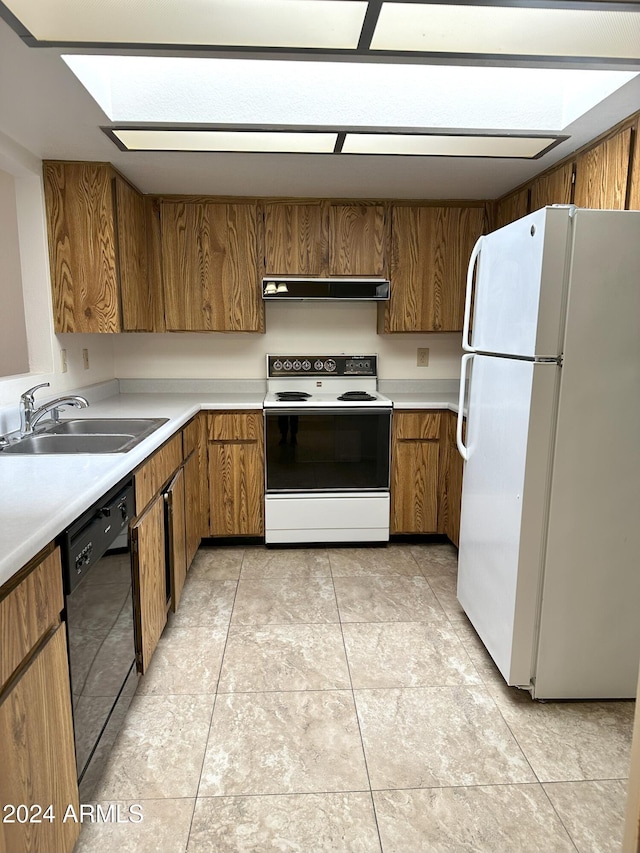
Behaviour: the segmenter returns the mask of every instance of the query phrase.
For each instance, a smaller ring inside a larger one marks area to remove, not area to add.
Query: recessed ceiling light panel
[[[288,132],[212,130],[128,129],[110,129],[107,133],[117,139],[126,150],[135,151],[192,151],[215,152],[325,153],[333,152],[337,137],[337,132]]]
[[[340,49],[353,49],[357,47],[367,7],[366,0],[231,0],[149,0],[142,2],[127,0],[78,0],[4,0],[5,5],[38,41],[62,43],[178,45],[203,45]]]
[[[421,52],[439,54],[475,54],[513,56],[640,59],[640,11],[552,8],[548,5],[537,8],[523,6],[467,4],[406,3],[384,2],[370,45],[372,50]]]
[[[367,134],[347,133],[341,153],[360,154],[461,157],[535,158],[559,141],[558,137],[544,137],[464,135],[392,134]]]

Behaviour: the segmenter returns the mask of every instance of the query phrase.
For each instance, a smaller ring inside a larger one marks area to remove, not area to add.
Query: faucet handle
[[[50,387],[50,382],[46,382],[37,385],[31,388],[24,392],[21,396],[21,400],[26,403],[33,404],[35,401],[34,397],[35,391],[45,387]]]

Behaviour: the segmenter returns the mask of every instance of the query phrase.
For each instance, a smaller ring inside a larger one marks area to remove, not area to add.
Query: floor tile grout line
[[[580,853],[580,849],[573,836],[573,835],[565,823],[546,790],[543,783],[540,781],[540,786],[546,799],[549,803],[552,809],[566,833],[571,843],[578,853]]]
[[[216,682],[213,702],[209,722],[209,726],[206,739],[197,783],[193,809],[189,826],[185,848],[185,853],[188,850],[199,793],[202,780],[203,769],[204,769],[209,741],[211,734],[214,714],[219,695],[218,690],[224,662],[224,658],[227,646],[235,602],[238,593],[239,579],[238,579],[231,606],[224,645],[220,659],[220,665]],[[241,565],[244,560],[244,550]]]
[[[332,583],[338,611],[339,621],[345,658],[351,691],[352,700],[353,704],[365,769],[369,786],[369,793],[380,850],[382,853],[383,847],[380,829],[375,804],[365,746],[357,706],[351,671],[342,622],[333,573],[333,568],[330,553],[329,556],[329,562],[332,575]]]

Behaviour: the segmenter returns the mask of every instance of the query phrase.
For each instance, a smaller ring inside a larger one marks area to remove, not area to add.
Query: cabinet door
[[[166,623],[167,615],[167,597],[165,567],[165,525],[164,500],[161,494],[155,498],[136,522],[131,527],[131,535],[133,566],[133,588],[138,670],[142,673],[146,672],[158,641]]]
[[[305,275],[328,276],[328,235],[329,225],[327,204],[323,202],[309,203],[282,203],[264,204],[265,275]]]
[[[385,210],[384,205],[332,204],[329,209],[329,275],[384,275],[387,269],[386,258],[386,243]]]
[[[2,771],[0,775],[0,804],[41,806],[43,811],[51,804],[56,820],[37,823],[3,822],[0,826],[0,849],[14,853],[71,853],[79,833],[80,824],[73,820],[62,821],[67,807],[72,806],[78,816],[79,809],[65,625],[58,627],[21,676],[2,698],[0,705],[0,752],[2,756]]]
[[[391,494],[391,533],[436,533],[438,528],[439,455],[440,412],[394,412],[393,423]]]
[[[575,204],[580,207],[603,209],[624,209],[625,205],[630,155],[631,135],[631,128],[628,128],[577,157],[576,168]]]
[[[261,413],[253,412],[243,413],[236,412],[209,416],[208,464],[210,536],[263,535],[264,470],[263,434]],[[229,430],[235,426],[234,434],[230,435]]]
[[[634,147],[631,160],[632,168],[632,172],[630,178],[630,188],[628,209],[635,210],[640,210],[640,117],[634,127]]]
[[[164,499],[167,505],[168,543],[171,606],[174,614],[177,610],[187,573],[186,535],[185,490],[184,467],[181,466],[164,493]]]
[[[43,171],[53,298],[54,328],[56,333],[73,332],[119,332],[121,328],[120,303],[117,278],[112,181],[112,171],[108,164],[45,162]]]
[[[483,207],[428,207],[394,206],[391,213],[392,221],[391,298],[388,305],[380,307],[383,332],[461,331],[463,322],[467,263],[476,240],[483,233],[485,220]]]
[[[117,174],[114,179],[115,185],[115,199],[119,276],[122,311],[122,331],[155,331],[150,282],[147,259],[147,213],[143,196]]]
[[[258,277],[257,254],[257,204],[203,202],[163,202],[161,210],[162,253],[166,325],[169,331],[264,331],[263,308]]]
[[[201,532],[203,528],[201,513],[201,496],[200,485],[201,481],[200,462],[200,449],[198,448],[193,451],[184,464],[186,524],[186,569],[188,570],[198,549],[201,539]]]
[[[535,211],[545,206],[555,204],[570,204],[574,175],[572,162],[567,164],[537,178],[531,183],[531,211]]]

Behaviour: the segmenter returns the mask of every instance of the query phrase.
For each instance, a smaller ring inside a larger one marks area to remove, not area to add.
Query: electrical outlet
[[[61,365],[61,369],[62,373],[66,373],[68,369],[67,357],[67,353],[66,349],[60,349]]]
[[[88,350],[87,348],[83,348],[82,352],[83,362],[84,369],[87,370],[89,369],[89,355]]]
[[[429,348],[417,348],[417,366],[424,367],[428,367],[429,363]]]

